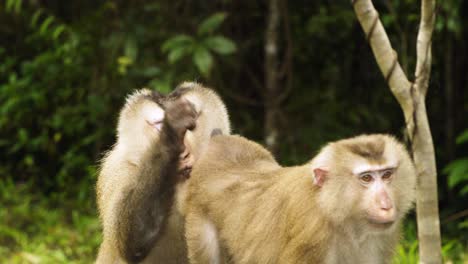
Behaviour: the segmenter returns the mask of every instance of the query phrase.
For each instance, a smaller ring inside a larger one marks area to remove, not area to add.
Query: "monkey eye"
[[[360,180],[364,183],[370,183],[373,179],[372,175],[369,173],[363,173],[365,174],[361,174],[359,178],[360,178]]]
[[[385,170],[382,175],[382,179],[385,180],[386,180],[390,179],[393,174],[393,170]]]

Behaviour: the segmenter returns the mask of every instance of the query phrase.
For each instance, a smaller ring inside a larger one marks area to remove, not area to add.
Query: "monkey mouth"
[[[392,220],[380,220],[369,218],[368,217],[368,221],[371,226],[380,229],[387,229],[391,227],[394,223],[396,221]]]

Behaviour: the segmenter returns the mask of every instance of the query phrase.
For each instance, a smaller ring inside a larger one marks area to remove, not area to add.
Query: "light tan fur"
[[[160,167],[168,164],[167,147],[160,144],[160,133],[147,123],[149,118],[163,110],[161,106],[147,98],[152,92],[146,89],[142,89],[130,95],[120,113],[117,131],[117,142],[109,152],[104,156],[97,183],[97,199],[100,217],[103,225],[103,241],[100,248],[96,263],[124,263],[131,262],[124,259],[117,249],[119,243],[123,243],[117,235],[117,220],[126,222],[118,213],[126,196],[131,189],[142,196],[155,191],[139,187],[135,189],[138,184],[144,179],[151,178],[158,180],[159,175],[155,172]],[[224,134],[230,134],[230,125],[227,111],[222,101],[215,92],[196,83],[187,82],[180,85],[177,89],[184,91],[174,97],[182,97],[192,103],[198,114],[195,130],[186,132],[184,141],[186,146],[196,161],[204,151],[213,130],[218,129]],[[178,209],[177,202],[184,197],[185,182],[179,182],[175,191],[175,200],[165,222],[164,229],[147,256],[141,263],[169,263],[179,264],[188,263],[186,247],[184,236],[184,224],[183,219]],[[147,210],[139,212],[135,210],[135,214],[146,214],[150,208]],[[143,175],[150,170],[154,175]],[[166,217],[162,215],[154,215],[155,218]],[[154,201],[155,205],[160,201]]]
[[[317,263],[361,263],[365,264],[390,263],[398,239],[402,218],[411,207],[414,199],[415,173],[411,160],[404,147],[391,136],[383,135],[365,135],[328,144],[312,161],[301,166],[291,167],[281,167],[262,146],[239,136],[219,136],[212,138],[207,151],[193,170],[188,192],[186,208],[186,234],[191,264],[202,263],[213,263],[212,243],[206,243],[206,223],[212,223],[216,229],[214,233],[218,236],[218,250],[224,251],[226,258],[220,260],[220,263]],[[368,162],[372,164],[376,163],[383,164],[396,161],[398,166],[391,184],[391,195],[397,208],[397,219],[390,227],[372,226],[366,219],[364,212],[368,201],[363,196],[364,191],[351,173],[354,164]],[[349,149],[361,151],[376,145],[384,149],[381,160],[366,160]],[[325,168],[330,172],[322,186],[314,184],[314,168]]]

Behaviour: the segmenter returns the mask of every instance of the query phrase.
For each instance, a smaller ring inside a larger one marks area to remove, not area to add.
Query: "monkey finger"
[[[185,147],[183,151],[179,156],[181,159],[182,160],[187,159],[190,154],[190,153],[188,149],[188,148]]]
[[[192,120],[190,120],[187,127],[185,127],[189,130],[194,130],[196,127],[196,120],[194,119]]]
[[[159,132],[161,131],[163,122],[162,123],[162,119],[161,121],[156,121],[152,122],[147,120],[147,122],[146,120],[147,124],[154,128]]]
[[[180,173],[180,176],[181,180],[185,180],[190,178],[191,168],[187,168],[183,169]]]

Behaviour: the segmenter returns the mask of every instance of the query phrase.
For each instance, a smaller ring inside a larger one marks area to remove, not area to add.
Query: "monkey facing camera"
[[[362,263],[367,264],[390,263],[398,241],[402,220],[413,204],[415,197],[416,174],[411,160],[405,147],[391,136],[378,134],[361,136],[329,143],[309,162],[302,166],[281,167],[267,150],[258,144],[238,136],[221,135],[213,137],[204,156],[200,158],[193,170],[189,184],[186,205],[186,233],[190,263]]]

